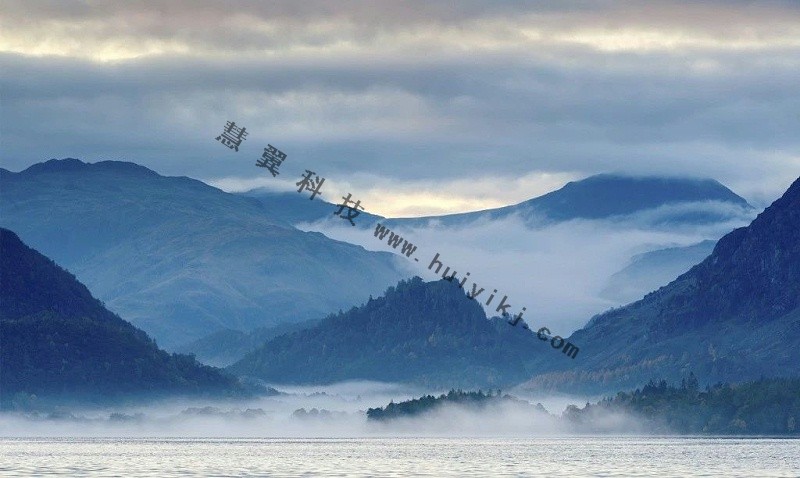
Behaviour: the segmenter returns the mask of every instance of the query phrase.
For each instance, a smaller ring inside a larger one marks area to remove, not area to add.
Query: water
[[[781,439],[724,438],[582,437],[506,439],[464,438],[218,439],[7,438],[0,440],[0,477],[58,475],[75,476],[173,477],[198,476],[335,476],[339,477],[362,476],[459,476],[572,477],[582,476],[619,477],[800,477],[800,440]]]

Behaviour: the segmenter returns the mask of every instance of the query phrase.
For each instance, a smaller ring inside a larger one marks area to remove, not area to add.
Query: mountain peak
[[[325,383],[353,379],[377,380],[424,384],[432,386],[503,386],[517,382],[528,375],[522,364],[530,357],[540,352],[535,335],[512,328],[501,319],[488,320],[478,303],[467,298],[462,289],[446,280],[426,282],[416,277],[387,289],[384,295],[346,312],[330,316],[311,328],[273,338],[229,368],[232,372],[257,377],[271,382],[298,383]]]
[[[0,274],[2,281],[0,319],[33,314],[41,309],[58,312],[68,316],[93,316],[101,307],[100,302],[93,298],[87,288],[77,281],[73,275],[57,266],[54,262],[25,245],[15,232],[0,227],[0,248],[2,255]],[[13,272],[25,270],[25,274]]]
[[[118,161],[109,160],[92,163],[85,162],[75,158],[66,158],[62,159],[53,159],[40,163],[35,164],[22,171],[20,174],[32,175],[52,173],[58,173],[79,171],[81,172],[96,171],[115,172],[127,174],[134,174],[157,175],[157,173],[145,167],[132,162]]]
[[[710,193],[720,195],[720,199],[743,203],[747,202],[721,183],[713,178],[701,177],[679,176],[637,175],[631,175],[620,173],[600,173],[583,179],[569,182],[566,186],[574,187],[584,185],[602,185],[613,187],[657,186],[658,188],[671,187],[683,188],[683,194],[690,193],[701,194],[700,199],[706,199],[706,195]]]
[[[581,180],[570,182],[560,189],[536,198],[521,203],[521,205],[529,205],[544,213],[552,219],[561,220],[577,218],[590,219],[629,214],[639,211],[679,203],[718,201],[746,208],[751,208],[747,201],[717,181],[712,179],[648,176],[628,176],[616,174],[599,174]]]
[[[761,376],[776,376],[797,373],[800,362],[800,225],[800,177],[783,195],[745,227],[736,229],[719,240],[711,255],[667,285],[626,306],[597,315],[582,329],[576,332],[568,339],[585,345],[584,361],[574,370],[564,370],[564,365],[556,362],[537,364],[541,373],[530,382],[529,386],[567,389],[614,388],[630,386],[653,377],[676,380],[691,370],[703,381],[708,382],[756,379]]]
[[[230,194],[191,178],[162,176],[132,163],[106,161],[92,164],[73,159],[44,163],[2,179],[2,226],[15,230],[32,246],[79,275],[93,293],[170,348],[197,339],[223,328],[242,330],[314,318],[350,305],[372,293],[379,294],[385,287],[407,274],[398,258],[387,252],[374,252],[315,233],[301,231],[275,218],[269,209],[248,198]],[[349,278],[338,287],[322,290],[314,284],[339,282],[344,275]],[[296,192],[293,203],[323,204],[318,200],[302,202]],[[327,206],[326,216],[332,216],[332,206]]]
[[[54,159],[54,158],[44,162],[34,164],[22,171],[22,173],[29,174],[36,174],[48,172],[79,171],[86,167],[89,164],[75,158]]]
[[[482,219],[500,219],[516,215],[528,223],[535,226],[550,222],[560,222],[578,219],[589,220],[609,219],[636,215],[646,211],[655,213],[643,219],[658,224],[706,224],[752,217],[753,208],[746,200],[715,180],[704,178],[653,176],[639,176],[605,173],[570,182],[557,190],[516,204],[493,209],[428,217],[390,219],[387,224],[413,226],[426,224],[433,220],[442,225],[460,225]]]

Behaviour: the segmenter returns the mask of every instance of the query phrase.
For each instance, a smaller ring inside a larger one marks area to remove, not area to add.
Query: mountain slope
[[[716,241],[708,240],[699,243],[683,247],[673,247],[651,251],[633,256],[630,263],[624,268],[610,277],[601,295],[618,303],[624,304],[641,298],[648,292],[668,283],[675,277],[700,262],[712,253]]]
[[[336,224],[350,225],[344,219],[334,214],[342,200],[335,204],[330,203],[318,198],[313,201],[298,201],[298,194],[294,192],[283,193],[270,191],[262,188],[258,188],[239,194],[239,195],[257,200],[269,213],[269,217],[292,225],[301,223],[328,220]],[[377,216],[361,210],[358,216],[353,220],[357,225],[372,224],[383,219],[381,216]]]
[[[456,269],[482,275],[493,274],[493,281],[504,281],[503,289],[512,295],[537,304],[537,312],[571,331],[585,324],[586,317],[642,297],[654,288],[668,283],[677,275],[703,259],[705,247],[673,253],[658,253],[638,261],[628,269],[612,277],[630,263],[633,255],[705,240],[716,241],[734,227],[748,224],[757,213],[747,202],[716,181],[684,178],[643,178],[608,175],[600,175],[571,183],[556,191],[514,206],[465,214],[414,219],[384,219],[377,225],[361,220],[358,228],[332,226],[330,221],[303,226],[343,240],[358,243],[369,249],[402,251],[395,238],[417,247],[416,256],[440,254],[458,259]],[[427,277],[429,260],[409,261],[419,275]],[[481,271],[472,268],[481,263]]]
[[[172,354],[160,350],[146,334],[107,310],[73,276],[39,253],[23,244],[13,232],[0,227],[0,405],[7,407],[16,393],[35,394],[39,396],[106,398],[175,393],[182,394],[237,394],[243,391],[235,379],[214,368],[199,364],[192,357]]]
[[[274,338],[227,369],[233,373],[260,378],[275,383],[323,383],[357,379],[416,383],[431,386],[501,386],[521,381],[528,373],[523,365],[532,355],[547,352],[533,334],[511,326],[502,319],[487,320],[479,304],[467,298],[461,289],[447,281],[424,283],[418,277],[389,288],[383,297],[372,299],[364,305],[325,319],[315,327]]]
[[[459,225],[479,220],[494,220],[516,215],[531,225],[580,219],[605,219],[636,214],[646,211],[656,211],[656,215],[647,219],[653,222],[663,224],[686,224],[718,222],[748,214],[752,208],[745,200],[718,182],[710,179],[671,178],[663,177],[632,177],[608,174],[600,174],[569,183],[555,191],[514,205],[481,211],[419,218],[393,219],[386,223],[394,225],[419,226],[432,222],[448,226]]]
[[[580,181],[570,182],[561,189],[522,203],[518,206],[531,206],[553,220],[586,219],[594,219],[631,214],[643,210],[656,208],[671,204],[686,202],[718,201],[744,207],[748,205],[746,201],[718,182],[708,179],[666,178],[658,177],[630,177],[605,174],[590,177]]]
[[[405,276],[402,262],[388,253],[369,252],[360,247],[330,239],[318,233],[302,232],[275,218],[256,200],[222,192],[199,181],[183,177],[163,177],[146,168],[130,163],[109,161],[87,164],[73,158],[37,164],[20,173],[0,172],[3,192],[1,225],[14,229],[29,244],[74,272],[110,308],[154,336],[162,345],[175,346],[227,328],[243,331],[284,322],[316,318],[361,301]]]
[[[233,364],[242,358],[248,353],[258,348],[265,342],[275,337],[315,326],[321,319],[313,319],[305,322],[279,324],[271,327],[264,327],[255,329],[247,333],[235,330],[227,329],[212,333],[202,338],[177,347],[177,352],[191,354],[204,363],[215,366],[224,367]]]
[[[582,358],[568,369],[565,364],[540,358],[535,366],[542,372],[526,385],[534,388],[591,389],[611,390],[630,386],[653,377],[676,381],[691,370],[704,382],[749,380],[765,376],[786,376],[800,374],[800,178],[785,193],[748,226],[737,229],[720,239],[710,256],[668,285],[625,307],[594,317],[585,328],[574,333],[569,340],[582,344]]]

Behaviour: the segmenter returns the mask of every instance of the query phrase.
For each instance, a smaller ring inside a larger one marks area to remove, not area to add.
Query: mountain
[[[0,229],[0,407],[8,407],[18,394],[25,396],[107,399],[154,395],[179,394],[238,395],[244,391],[237,381],[220,370],[197,363],[191,356],[164,353],[145,333],[106,309],[75,277],[38,252],[26,246],[12,230]]]
[[[689,246],[660,249],[635,255],[627,266],[610,277],[606,286],[601,292],[601,296],[619,303],[626,303],[641,298],[648,292],[668,283],[675,277],[700,262],[712,253],[716,241],[706,240]]]
[[[650,212],[644,219],[653,224],[693,224],[719,222],[749,214],[753,208],[745,200],[717,181],[708,179],[657,177],[636,177],[608,174],[599,174],[582,180],[570,182],[558,190],[514,205],[474,212],[417,218],[395,219],[385,222],[390,225],[420,226],[431,223],[447,226],[461,225],[479,220],[494,220],[515,216],[522,218],[528,225],[535,225],[579,219],[593,220],[615,218]]]
[[[343,218],[333,214],[344,200],[336,204],[330,203],[320,199],[302,201],[298,201],[298,195],[295,191],[287,193],[270,191],[263,188],[257,188],[240,194],[239,195],[257,200],[269,213],[269,217],[292,225],[307,222],[313,222],[325,220],[331,221],[335,224],[348,224]],[[354,221],[357,225],[370,225],[384,218],[361,210]]]
[[[736,229],[719,240],[710,256],[666,286],[627,306],[596,316],[582,329],[574,333],[568,340],[582,345],[580,358],[569,364],[552,360],[545,356],[538,357],[533,365],[540,371],[525,387],[570,390],[611,390],[630,387],[650,378],[663,378],[673,382],[693,371],[702,383],[727,382],[757,379],[761,377],[797,376],[800,372],[800,178],[790,186],[783,196],[755,218],[749,226]]]
[[[256,349],[265,342],[275,337],[315,326],[321,319],[312,319],[312,320],[296,323],[284,323],[269,327],[258,328],[248,332],[226,329],[215,332],[199,339],[177,347],[176,352],[195,355],[197,359],[207,364],[220,367],[224,367],[233,364],[242,358],[248,353]]]
[[[426,283],[416,277],[388,289],[384,295],[357,308],[325,318],[316,327],[276,337],[228,368],[233,373],[276,383],[327,383],[344,380],[371,380],[412,383],[430,386],[501,386],[518,382],[531,374],[524,364],[534,355],[544,350],[534,335],[511,326],[499,317],[488,321],[479,303],[467,298],[462,289],[446,280]]]
[[[494,265],[495,271],[508,277],[526,277],[530,279],[515,281],[509,290],[517,297],[525,296],[540,304],[539,313],[561,322],[571,331],[585,324],[586,317],[612,306],[618,306],[640,298],[653,289],[665,284],[710,254],[710,242],[680,251],[655,251],[705,240],[716,241],[733,228],[748,224],[758,213],[745,200],[717,181],[706,179],[626,176],[604,174],[569,183],[557,190],[512,206],[468,213],[418,218],[357,218],[357,228],[343,227],[338,217],[319,222],[333,206],[325,207],[323,211],[297,211],[292,218],[303,217],[302,229],[312,229],[338,239],[360,244],[369,249],[402,252],[401,244],[439,252],[448,257],[459,256],[465,261],[476,263],[490,256],[506,259],[504,266]],[[424,261],[411,265],[416,273],[425,277]],[[569,297],[557,284],[561,282],[570,284]],[[271,195],[275,210],[280,208],[279,195]],[[582,253],[591,255],[591,260],[580,258]]]
[[[36,164],[19,173],[0,171],[2,190],[2,225],[16,231],[26,242],[71,271],[112,310],[146,331],[163,345],[173,347],[224,329],[246,331],[275,324],[323,317],[330,312],[360,302],[406,276],[403,263],[391,254],[370,252],[358,246],[330,239],[319,233],[301,231],[272,215],[259,201],[224,192],[196,180],[183,177],[165,177],[134,163],[107,161],[90,164],[73,158]],[[298,194],[295,201],[312,202]]]
[[[423,226],[430,224],[457,226],[480,220],[493,220],[516,216],[523,218],[530,226],[579,219],[593,220],[625,217],[648,211],[654,214],[644,219],[657,224],[694,224],[720,222],[750,215],[754,209],[745,200],[717,181],[709,179],[662,177],[638,177],[610,174],[601,174],[568,183],[558,190],[512,205],[491,209],[446,215],[411,218],[388,218],[362,211],[356,222],[360,228],[371,229],[378,221],[391,226]],[[296,194],[270,191],[262,187],[238,194],[257,200],[271,211],[271,216],[290,224],[331,220],[336,224],[340,219],[332,215],[337,205],[323,201],[294,201]]]

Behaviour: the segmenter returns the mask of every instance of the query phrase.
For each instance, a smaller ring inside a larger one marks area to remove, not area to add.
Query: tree
[[[696,393],[699,387],[698,379],[696,377],[693,372],[690,372],[689,378],[688,379],[686,383],[686,386],[687,390],[693,393]]]

